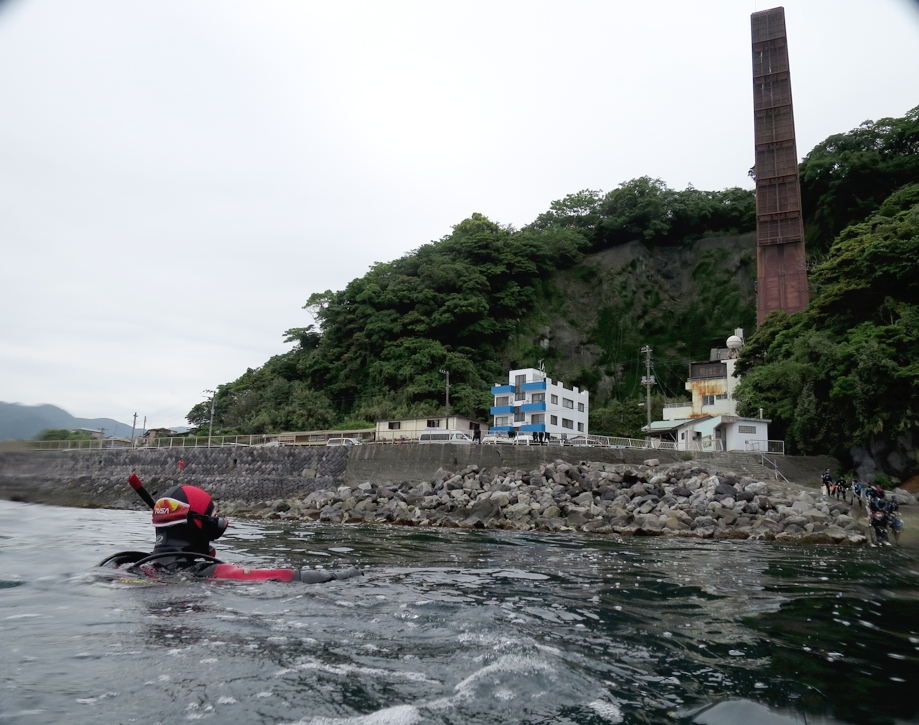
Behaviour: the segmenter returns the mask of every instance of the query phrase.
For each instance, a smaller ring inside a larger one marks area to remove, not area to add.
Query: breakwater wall
[[[377,445],[348,448],[308,447],[254,448],[236,447],[142,450],[0,452],[0,498],[61,505],[136,508],[144,506],[125,482],[132,471],[136,471],[151,492],[161,492],[182,482],[209,490],[216,501],[239,501],[251,503],[304,497],[313,492],[332,489],[340,485],[356,486],[364,482],[402,484],[429,481],[439,469],[458,470],[474,464],[481,469],[510,468],[528,471],[547,461],[561,460],[575,465],[583,461],[638,464],[652,456],[664,463],[682,461],[684,454],[667,451],[510,446],[410,445]],[[184,461],[184,469],[179,470],[179,460]]]

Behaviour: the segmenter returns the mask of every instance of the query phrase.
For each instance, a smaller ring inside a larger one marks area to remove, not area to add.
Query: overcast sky
[[[311,292],[342,288],[376,261],[388,261],[446,234],[473,211],[521,227],[566,194],[586,188],[608,190],[636,176],[651,175],[677,188],[751,187],[746,171],[754,164],[749,13],[772,6],[762,0],[552,1],[370,2],[11,0],[0,5],[0,401],[55,404],[80,417],[106,416],[129,422],[135,411],[152,426],[180,425],[201,394],[284,351],[283,330],[312,322],[302,306]],[[799,153],[868,119],[902,115],[919,102],[919,4],[910,0],[786,0]]]

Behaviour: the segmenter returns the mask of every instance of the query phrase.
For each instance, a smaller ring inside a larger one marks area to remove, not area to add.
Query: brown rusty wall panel
[[[795,138],[790,70],[783,8],[778,7],[751,15],[756,176],[758,266],[757,317],[760,324],[773,310],[784,310],[790,313],[803,309],[809,304],[800,189]]]
[[[764,182],[770,178],[792,176],[797,173],[798,163],[796,158],[794,145],[790,144],[765,146],[756,150],[756,180]]]

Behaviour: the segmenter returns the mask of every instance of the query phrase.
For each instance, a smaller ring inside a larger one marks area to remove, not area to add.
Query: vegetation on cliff
[[[748,341],[737,367],[743,378],[735,394],[749,413],[760,407],[773,421],[771,435],[784,438],[794,452],[834,454],[845,459],[853,445],[869,446],[876,437],[896,438],[919,430],[919,183],[903,187],[888,198],[869,220],[847,227],[837,239],[825,261],[814,269],[810,278],[816,294],[807,310],[793,315],[775,312]]]
[[[877,121],[867,121],[851,132],[832,135],[813,149],[800,164],[803,209],[805,214],[806,244],[810,254],[826,253],[840,233],[851,224],[863,221],[878,210],[884,200],[902,186],[919,181],[919,105],[901,118],[884,118]]]
[[[556,201],[529,226],[517,231],[476,214],[458,224],[449,235],[388,263],[378,264],[343,290],[313,294],[305,305],[315,324],[286,331],[293,348],[217,390],[215,428],[248,432],[352,426],[387,417],[443,413],[443,368],[451,371],[451,409],[457,413],[486,418],[491,399],[487,389],[511,368],[544,362],[550,375],[592,390],[592,432],[637,436],[645,414],[638,405],[641,368],[636,349],[645,343],[654,347],[660,394],[680,398],[688,360],[702,358],[738,325],[752,330],[755,259],[742,243],[700,244],[700,238],[738,236],[755,229],[755,201],[751,190],[675,190],[644,176],[607,193],[585,190]],[[919,107],[902,118],[867,122],[849,133],[833,135],[810,152],[800,166],[808,243],[813,263],[811,307],[795,316],[773,315],[749,341],[741,363],[746,376],[739,393],[749,412],[761,406],[774,421],[773,437],[787,437],[792,451],[841,453],[854,444],[916,428],[917,290],[916,207],[919,197]],[[191,409],[188,420],[199,427],[209,419],[206,401]]]
[[[393,262],[378,264],[343,290],[312,294],[305,306],[317,324],[286,331],[286,338],[295,348],[217,389],[215,425],[218,429],[254,433],[272,430],[326,428],[352,420],[373,420],[392,416],[434,414],[443,409],[444,380],[439,369],[451,370],[451,409],[460,414],[485,417],[492,401],[488,390],[513,365],[534,363],[546,353],[536,345],[539,323],[564,302],[564,293],[554,287],[551,276],[578,263],[586,254],[640,235],[648,245],[688,242],[705,234],[724,234],[750,231],[753,223],[753,193],[739,189],[711,192],[670,190],[662,182],[642,177],[606,194],[585,191],[553,204],[552,210],[521,231],[499,225],[477,214],[459,223],[447,237],[423,246]],[[187,417],[192,425],[203,426],[210,415],[206,401],[194,407]]]

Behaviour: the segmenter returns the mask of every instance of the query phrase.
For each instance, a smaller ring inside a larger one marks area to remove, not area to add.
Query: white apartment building
[[[495,386],[490,390],[495,397],[491,413],[493,417],[492,431],[515,431],[519,433],[546,432],[559,439],[569,438],[588,434],[589,391],[581,391],[576,387],[566,388],[562,382],[554,382],[542,371],[530,368],[509,371],[508,384]]]

